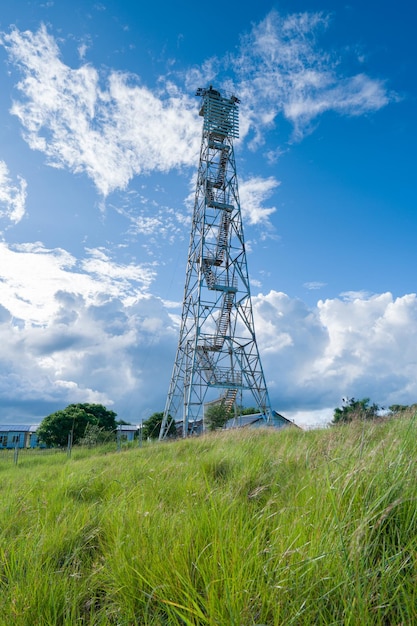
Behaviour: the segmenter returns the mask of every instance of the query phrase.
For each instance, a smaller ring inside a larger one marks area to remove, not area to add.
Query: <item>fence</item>
[[[78,455],[85,456],[98,450],[108,453],[115,452],[119,452],[133,448],[142,447],[142,440],[138,439],[133,442],[117,439],[116,441],[103,444],[69,447],[51,448],[0,448],[0,469],[3,464],[7,465],[12,464],[17,465],[23,462],[27,459],[31,459],[55,456],[60,456],[63,460],[70,457],[74,451]]]
[[[67,453],[67,449],[63,448],[19,448],[15,447],[17,448],[0,449],[0,463],[4,462],[18,464],[19,459],[23,458],[34,457],[48,456],[57,455],[61,455]]]

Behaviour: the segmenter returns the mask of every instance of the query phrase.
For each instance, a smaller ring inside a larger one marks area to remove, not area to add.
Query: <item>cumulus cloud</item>
[[[141,401],[154,406],[161,397],[161,389],[154,381],[164,380],[168,386],[171,361],[162,358],[166,351],[174,350],[176,329],[162,301],[148,293],[148,288],[152,280],[152,271],[133,265],[124,266],[114,263],[103,250],[90,250],[85,260],[78,261],[63,250],[47,250],[40,244],[12,248],[0,244],[0,279],[3,287],[0,293],[0,340],[2,344],[0,359],[0,394],[2,410],[1,418],[5,421],[12,415],[17,420],[30,413],[33,419],[73,402],[99,402],[114,406],[125,416],[139,420]]]
[[[113,297],[119,297],[123,303],[134,303],[140,292],[146,292],[154,278],[154,270],[146,264],[142,265],[122,265],[113,261],[104,249],[89,249],[85,258],[78,260],[63,249],[47,249],[41,243],[8,245],[1,241],[0,246],[0,279],[2,283],[1,303],[11,314],[14,318],[23,320],[28,324],[47,325],[51,317],[55,315],[60,307],[56,294],[62,291],[81,295],[88,305],[101,303]]]
[[[309,411],[318,415],[329,416],[329,408],[339,406],[343,396],[369,397],[380,405],[387,406],[397,403],[414,403],[417,399],[417,382],[415,376],[416,359],[414,347],[417,339],[417,294],[410,294],[394,299],[391,293],[362,296],[354,298],[336,298],[318,302],[316,307],[310,308],[300,300],[291,298],[283,293],[272,291],[266,295],[258,295],[254,300],[254,311],[258,342],[274,405],[279,410],[288,411],[292,414]]]
[[[151,293],[156,270],[152,264],[119,264],[106,248],[89,248],[82,259],[61,248],[46,248],[42,243],[0,244],[0,342],[0,395],[3,407],[19,407],[28,414],[42,416],[73,401],[102,402],[115,408],[121,417],[134,421],[164,406],[177,341],[181,307],[163,301]],[[179,88],[161,79],[159,92],[145,87],[138,77],[110,70],[98,70],[84,61],[85,48],[80,48],[80,65],[74,69],[63,62],[58,45],[44,25],[36,32],[13,29],[0,40],[21,76],[11,111],[20,121],[28,146],[43,153],[51,166],[87,175],[102,196],[126,187],[135,175],[197,165],[201,129],[194,99],[184,95]],[[285,294],[273,291],[253,298],[258,343],[274,407],[288,415],[328,417],[343,396],[368,397],[381,404],[416,402],[415,359],[412,348],[417,330],[417,302],[414,294],[395,299],[389,294],[376,295],[350,292],[312,307]],[[325,111],[335,111],[344,115],[358,115],[381,108],[393,98],[383,83],[364,74],[345,76],[337,59],[319,49],[317,39],[330,22],[323,14],[299,14],[282,18],[275,10],[243,37],[237,53],[224,59],[210,59],[200,68],[195,68],[186,76],[187,85],[203,86],[227,70],[233,74],[233,89],[242,98],[241,137],[250,139],[254,150],[263,143],[265,134],[282,115],[300,138]],[[190,216],[167,206],[147,207],[144,195],[135,209],[127,202],[115,208],[130,220],[130,233],[165,242],[179,233]],[[280,183],[275,177],[252,176],[239,182],[242,210],[247,224],[265,226],[276,209],[270,199]],[[25,212],[26,184],[22,178],[13,181],[5,164],[0,161],[0,216],[16,224]],[[266,155],[271,162],[279,156],[279,147]],[[317,281],[305,285],[311,290],[322,286]]]
[[[16,183],[12,181],[7,165],[4,161],[0,161],[0,218],[5,220],[14,224],[18,223],[23,217],[25,213],[26,192],[27,186],[26,181],[19,176]]]
[[[163,408],[163,384],[168,385],[171,366],[164,353],[174,350],[175,336],[170,319],[159,300],[151,296],[139,297],[134,305],[125,305],[117,297],[102,304],[88,305],[82,296],[62,291],[55,296],[60,306],[44,328],[34,324],[19,325],[13,320],[0,323],[0,338],[2,342],[2,353],[0,357],[0,393],[3,421],[9,417],[8,407],[14,407],[15,417],[17,411],[31,412],[32,421],[72,402],[99,402],[115,408],[120,417],[139,422],[146,407]],[[33,403],[39,412],[34,415]]]
[[[9,406],[32,415],[33,420],[74,401],[95,401],[111,406],[126,420],[139,421],[155,410],[163,410],[177,344],[180,319],[180,304],[163,301],[150,293],[152,277],[145,268],[115,264],[104,250],[91,250],[84,260],[77,260],[63,250],[47,250],[40,244],[11,249],[3,244],[0,248],[2,290],[0,294],[0,395],[4,421],[10,414],[4,414]],[[396,403],[411,404],[417,400],[415,344],[417,339],[417,295],[412,293],[397,299],[389,293],[374,295],[359,294],[320,301],[310,308],[303,301],[275,291],[252,297],[257,338],[273,407],[304,425],[330,421],[333,410],[345,396],[366,397],[384,406]]]
[[[165,171],[185,165],[194,165],[199,145],[201,130],[195,114],[195,101],[184,95],[175,86],[167,84],[164,93],[156,95],[149,89],[141,85],[137,77],[120,72],[110,71],[102,76],[92,65],[84,64],[74,70],[60,59],[60,52],[55,40],[48,32],[44,25],[37,32],[13,30],[3,36],[2,41],[12,62],[20,68],[21,78],[17,86],[22,98],[14,102],[11,111],[19,119],[24,129],[24,138],[32,149],[41,151],[47,156],[49,164],[56,167],[65,167],[76,173],[83,172],[91,178],[100,193],[105,196],[116,189],[124,189],[134,175],[156,171]]]

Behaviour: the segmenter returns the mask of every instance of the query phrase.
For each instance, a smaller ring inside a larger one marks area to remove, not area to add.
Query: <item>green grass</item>
[[[234,431],[171,443],[149,444],[121,452],[75,449],[70,459],[65,455],[20,455],[18,466],[0,460],[1,495],[0,522],[0,626],[143,625],[353,625],[397,626],[417,623],[417,424],[411,416],[379,423],[357,423],[321,431]]]

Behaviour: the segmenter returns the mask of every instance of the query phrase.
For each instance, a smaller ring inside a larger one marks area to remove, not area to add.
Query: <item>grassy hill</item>
[[[181,624],[190,625],[372,625],[391,626],[417,623],[417,471],[416,420],[411,416],[379,423],[354,423],[346,426],[307,432],[296,430],[227,432],[173,443],[150,444],[123,452],[75,450],[70,460],[65,455],[20,457],[17,467],[0,459],[1,498],[0,521],[0,625],[11,626],[111,625],[118,626]]]

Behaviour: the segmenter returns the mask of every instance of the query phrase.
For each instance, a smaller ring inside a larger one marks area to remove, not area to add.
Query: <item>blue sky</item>
[[[237,9],[235,3],[102,2],[16,1],[0,8],[0,341],[0,423],[36,421],[72,402],[102,402],[127,421],[138,422],[164,407],[176,349],[201,130],[196,88],[211,85],[234,92],[240,99],[240,137],[235,146],[257,337],[272,403],[277,410],[306,426],[326,423],[343,397],[368,397],[382,405],[417,402],[416,356],[417,314],[415,241],[417,224],[415,34],[417,11],[411,3],[299,1],[245,3]]]

